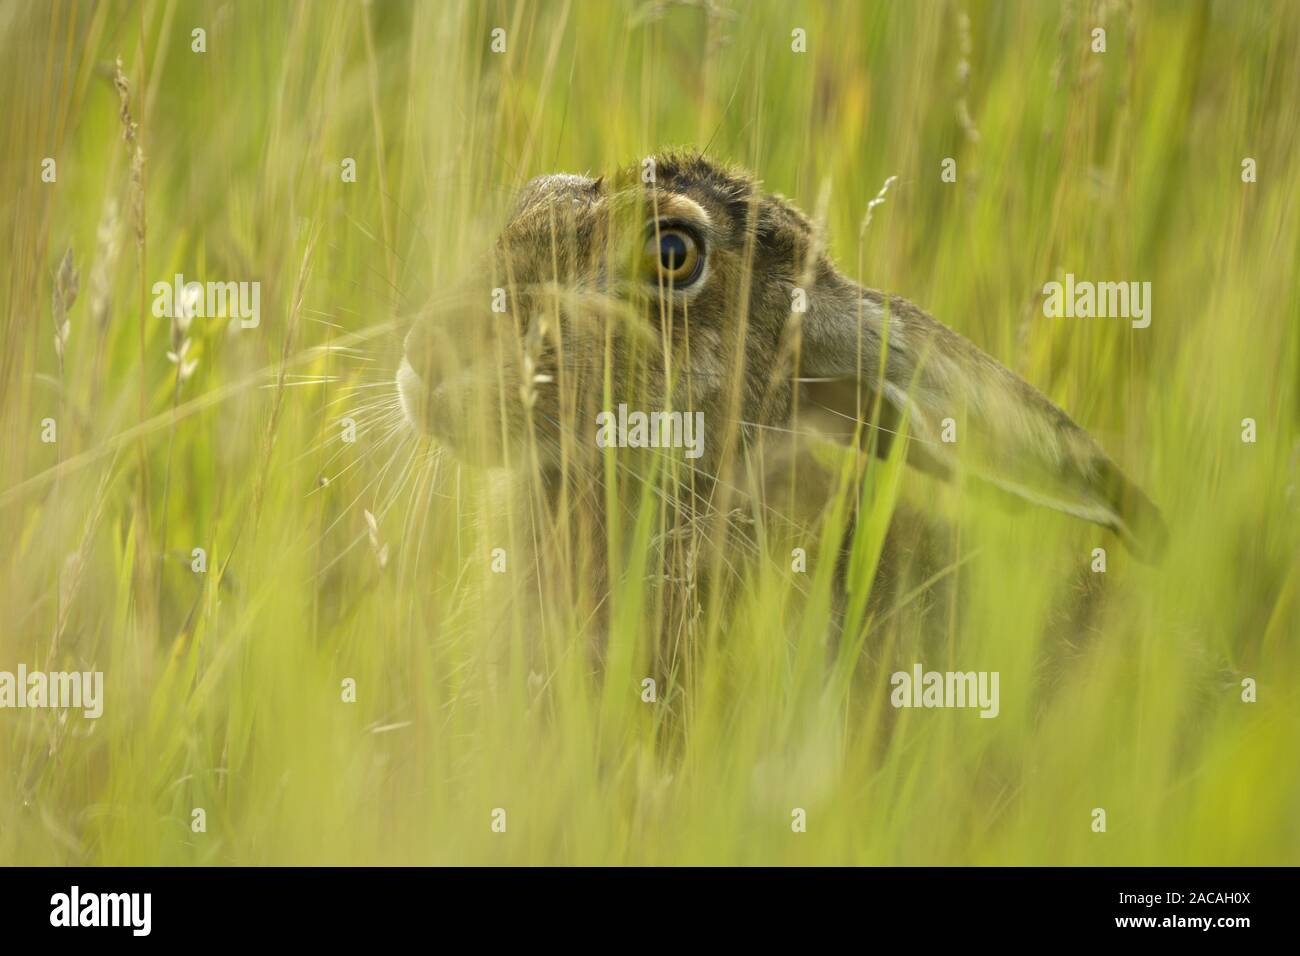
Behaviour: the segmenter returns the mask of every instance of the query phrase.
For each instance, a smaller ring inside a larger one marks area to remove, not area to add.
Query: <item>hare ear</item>
[[[856,420],[870,412],[877,395],[885,412],[894,418],[908,417],[908,463],[949,477],[960,470],[1020,497],[1114,529],[1138,557],[1154,561],[1163,549],[1168,534],[1158,509],[1136,485],[1130,483],[1089,434],[1042,394],[984,352],[907,301],[856,285],[835,272],[823,273],[802,322],[801,373],[808,400]]]

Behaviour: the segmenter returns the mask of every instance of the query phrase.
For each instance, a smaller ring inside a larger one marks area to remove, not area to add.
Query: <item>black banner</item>
[[[488,929],[494,942],[513,930],[536,941],[580,930],[641,930],[666,941],[665,921],[718,932],[734,942],[747,936],[766,937],[777,923],[794,930],[838,924],[862,939],[915,926],[927,940],[1027,940],[1047,931],[1078,938],[1132,938],[1149,943],[1205,938],[1229,944],[1262,930],[1272,936],[1284,927],[1295,874],[1289,870],[1233,869],[791,869],[559,870],[544,873],[526,869],[110,869],[2,870],[0,904],[6,940],[77,938],[120,942],[233,942],[291,937],[298,942],[374,941],[377,933],[443,934],[449,930]]]

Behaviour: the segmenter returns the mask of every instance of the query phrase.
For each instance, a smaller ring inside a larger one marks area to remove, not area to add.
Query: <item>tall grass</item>
[[[756,3],[519,2],[224,4],[140,2],[9,4],[0,9],[1,221],[0,666],[105,671],[105,716],[0,709],[0,863],[739,863],[1152,864],[1295,863],[1300,857],[1300,648],[1300,205],[1300,5],[1292,3]],[[606,508],[619,515],[609,595],[594,592],[580,552],[568,567],[527,568],[541,527],[487,475],[402,430],[390,386],[404,323],[449,292],[491,240],[516,186],[543,171],[605,171],[675,143],[753,167],[770,187],[823,214],[831,252],[856,279],[918,301],[1069,409],[1163,508],[1173,535],[1165,562],[1145,567],[1100,529],[1031,508],[1012,513],[887,461],[841,485],[803,575],[791,573],[789,531],[754,513],[753,553],[701,537],[698,567],[732,585],[685,616],[659,558],[658,482],[612,481]],[[904,592],[885,612],[864,600],[894,496],[953,525],[942,581]],[[169,322],[152,317],[150,287],[175,275],[262,283],[262,325],[250,331],[200,317],[189,329],[192,377],[177,383]],[[888,674],[913,664],[1001,672],[1001,715],[890,709]],[[1153,324],[1043,318],[1040,289],[1067,271],[1085,279],[1152,282]],[[845,633],[837,638],[833,573],[840,529],[857,510]],[[592,614],[609,613],[609,646],[594,665]],[[899,177],[863,232],[866,207],[889,176]],[[81,279],[70,307],[63,254]],[[1089,570],[1094,547],[1109,553],[1104,577]],[[509,572],[492,574],[492,548],[506,549]],[[807,30],[808,53],[791,53],[793,28]],[[506,53],[489,51],[492,28],[506,29]],[[791,832],[794,807],[808,812],[807,833]],[[40,441],[44,418],[57,420],[57,443]],[[1242,419],[1257,421],[1258,442],[1242,443]],[[657,679],[657,702],[642,702],[643,677]],[[41,182],[43,158],[57,160],[57,182]],[[1104,55],[1089,49],[1096,26],[1108,32]],[[1241,701],[1245,677],[1258,681],[1258,702]],[[1243,158],[1257,161],[1258,182],[1242,182]],[[341,181],[342,159],[356,159],[357,182]],[[194,28],[207,30],[205,54],[190,51]],[[957,183],[939,178],[946,157],[957,160]],[[507,810],[507,832],[491,831],[493,809]],[[69,320],[60,360],[54,318]]]

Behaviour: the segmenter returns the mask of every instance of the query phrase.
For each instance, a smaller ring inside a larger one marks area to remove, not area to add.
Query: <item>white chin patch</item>
[[[395,380],[402,411],[408,423],[414,428],[422,432],[428,431],[423,416],[425,402],[425,386],[404,355],[396,373]]]

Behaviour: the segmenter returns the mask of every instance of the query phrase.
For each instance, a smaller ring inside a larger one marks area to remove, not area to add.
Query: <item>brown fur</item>
[[[828,491],[789,477],[818,437],[792,418],[796,406],[821,413],[849,434],[864,410],[892,431],[906,418],[909,461],[936,474],[971,476],[1014,494],[1109,526],[1140,554],[1156,554],[1165,532],[1158,511],[1066,413],[973,344],[907,302],[846,279],[824,253],[812,222],[787,200],[764,192],[751,174],[690,152],[666,152],[654,157],[654,184],[643,183],[641,163],[600,179],[568,175],[542,176],[524,186],[483,272],[490,287],[507,290],[508,313],[492,313],[486,288],[477,307],[423,321],[408,336],[403,398],[412,419],[464,458],[529,467],[544,476],[554,502],[600,501],[601,459],[593,437],[595,414],[624,402],[634,409],[703,411],[707,430],[703,457],[682,467],[672,510],[680,527],[738,508],[753,513],[753,496],[798,528],[813,525]],[[639,252],[656,223],[687,225],[702,240],[706,273],[690,288],[669,290],[639,267]],[[961,441],[951,448],[938,440],[942,420],[957,420]],[[795,287],[807,290],[807,312],[791,311]],[[768,445],[756,484],[752,457],[758,444]]]

